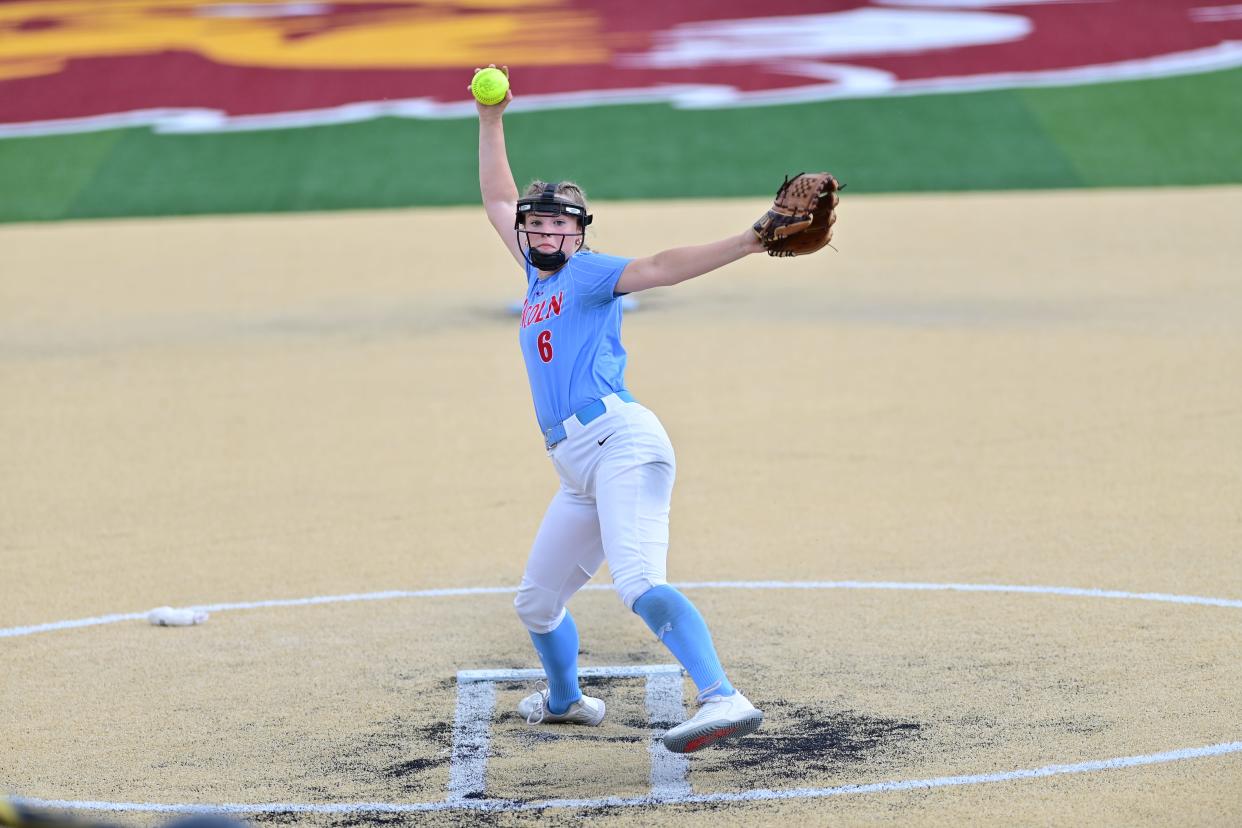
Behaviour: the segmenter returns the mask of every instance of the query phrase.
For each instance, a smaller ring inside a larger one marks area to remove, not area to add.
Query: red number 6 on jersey
[[[540,357],[543,362],[547,363],[551,361],[553,357],[553,351],[551,343],[551,331],[546,329],[537,336],[537,345]]]

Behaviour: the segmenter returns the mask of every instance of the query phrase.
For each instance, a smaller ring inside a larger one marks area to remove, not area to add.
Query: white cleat
[[[591,726],[599,726],[605,718],[606,708],[603,700],[585,695],[570,705],[564,713],[558,714],[551,712],[547,707],[549,691],[545,683],[541,681],[537,685],[537,692],[522,699],[517,706],[518,713],[523,716],[529,725],[556,723],[579,724]]]
[[[704,700],[700,709],[692,718],[666,732],[662,739],[664,746],[670,751],[676,753],[691,753],[725,740],[740,738],[753,732],[762,724],[763,715],[738,690],[729,696],[711,696]]]

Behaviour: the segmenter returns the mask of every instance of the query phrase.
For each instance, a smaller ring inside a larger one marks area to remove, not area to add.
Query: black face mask
[[[515,228],[518,238],[518,244],[528,263],[542,271],[554,271],[564,266],[568,259],[563,247],[566,238],[584,235],[586,226],[590,224],[593,217],[580,205],[557,196],[556,191],[559,184],[549,182],[538,196],[521,199],[517,202],[517,213],[515,219]],[[579,226],[579,233],[571,234],[550,234],[562,236],[560,246],[555,252],[548,253],[537,250],[530,242],[530,231],[523,230],[523,221],[529,214],[552,215],[567,215],[577,219]],[[521,245],[521,235],[524,231],[528,235],[525,247]]]
[[[531,232],[527,231],[527,244],[524,250],[527,259],[533,266],[542,271],[554,271],[564,266],[568,259],[568,255],[564,252],[563,247],[566,239],[575,237],[579,234],[551,234],[560,236],[560,246],[555,252],[547,252],[541,251],[532,246],[529,237]]]

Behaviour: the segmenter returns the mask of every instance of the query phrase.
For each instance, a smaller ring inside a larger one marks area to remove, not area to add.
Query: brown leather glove
[[[837,194],[840,186],[832,174],[823,173],[800,173],[791,179],[787,178],[776,194],[773,206],[755,222],[752,228],[770,256],[780,257],[802,255],[815,252],[827,245],[832,237],[832,226],[836,220],[835,209],[839,200]]]

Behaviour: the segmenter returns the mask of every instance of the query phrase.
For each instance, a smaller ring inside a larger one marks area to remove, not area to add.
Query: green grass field
[[[735,110],[684,111],[659,104],[509,115],[505,121],[516,178],[553,177],[579,179],[594,198],[615,199],[768,195],[785,172],[829,168],[855,192],[941,191],[1242,183],[1242,69],[1202,75],[1092,86],[848,101]],[[473,203],[476,197],[474,119],[439,121],[385,119],[360,124],[275,131],[193,135],[157,135],[145,128],[76,135],[0,140],[0,222],[182,214],[323,210]]]

